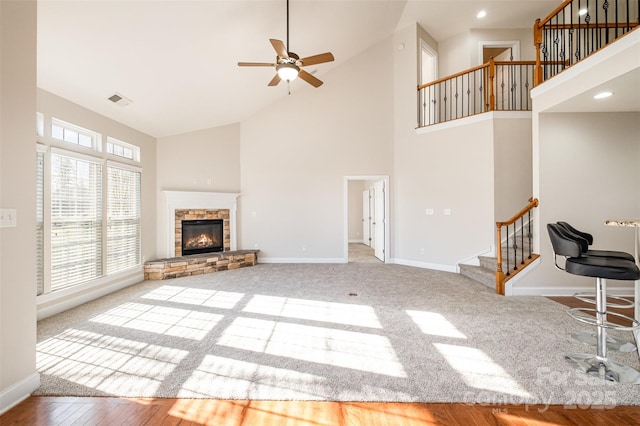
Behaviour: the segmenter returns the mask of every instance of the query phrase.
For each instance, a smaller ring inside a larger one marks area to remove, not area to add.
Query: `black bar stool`
[[[559,221],[557,229],[563,236],[574,240],[580,244],[582,251],[582,256],[591,257],[605,257],[628,260],[635,262],[634,256],[629,253],[620,251],[600,250],[592,250],[588,247],[593,244],[593,237],[591,234],[578,230],[566,222]],[[635,352],[637,349],[636,345],[630,340],[607,335],[607,349],[627,353]],[[580,330],[570,334],[574,339],[591,346],[597,346],[597,331]],[[607,307],[624,309],[634,307],[634,302],[626,298],[615,296],[608,296],[606,301]],[[595,292],[582,292],[573,294],[575,298],[584,302],[591,304],[596,305],[597,301]],[[616,315],[614,312],[610,315]]]
[[[578,321],[596,326],[596,355],[582,353],[566,354],[565,359],[579,367],[588,374],[605,380],[630,384],[640,384],[640,372],[626,365],[607,359],[607,329],[626,330],[634,330],[640,328],[640,322],[626,315],[610,313],[627,320],[632,324],[629,328],[612,323],[607,320],[607,306],[606,279],[635,281],[640,278],[640,271],[634,262],[624,259],[609,257],[592,257],[584,256],[581,244],[563,233],[558,224],[548,224],[547,228],[553,249],[556,267],[571,274],[596,278],[595,308],[575,308],[567,310],[569,314]],[[557,263],[557,255],[565,257],[565,269],[561,268]],[[588,313],[595,313],[595,317]]]

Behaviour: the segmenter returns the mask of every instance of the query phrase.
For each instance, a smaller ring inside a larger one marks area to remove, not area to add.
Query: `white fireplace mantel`
[[[166,225],[162,225],[165,230],[165,253],[160,253],[161,257],[175,257],[175,211],[183,209],[208,209],[212,210],[221,209],[229,209],[230,239],[230,250],[237,250],[237,240],[236,236],[237,222],[236,218],[237,210],[237,200],[239,193],[192,192],[187,191],[162,191],[163,195]]]

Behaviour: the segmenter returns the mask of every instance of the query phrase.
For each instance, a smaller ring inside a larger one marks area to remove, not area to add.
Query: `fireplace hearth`
[[[181,251],[182,255],[188,255],[212,252],[222,252],[224,249],[224,221],[221,219],[203,219],[201,220],[183,220],[181,224],[182,232],[182,244]]]

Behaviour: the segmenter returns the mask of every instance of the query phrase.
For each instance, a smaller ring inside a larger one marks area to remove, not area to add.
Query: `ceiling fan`
[[[332,53],[328,52],[307,57],[301,58],[296,54],[288,50],[289,46],[289,0],[286,1],[287,24],[287,42],[286,46],[282,41],[275,39],[269,40],[277,54],[276,63],[242,62],[238,62],[238,66],[271,67],[275,67],[276,74],[267,86],[277,86],[282,79],[289,82],[298,77],[317,88],[323,84],[323,82],[301,68],[307,66],[330,62],[334,60]]]

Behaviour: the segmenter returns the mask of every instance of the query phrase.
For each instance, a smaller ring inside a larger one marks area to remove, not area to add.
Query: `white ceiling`
[[[268,38],[286,39],[286,0],[191,0],[38,0],[38,87],[153,136],[159,137],[239,122],[288,94],[286,86],[266,87],[275,72],[270,68],[238,68],[237,61],[271,62],[276,58]],[[561,0],[496,0],[492,1],[432,0],[290,0],[290,49],[302,57],[330,51],[335,55],[335,62],[309,67],[315,76],[331,84],[325,76],[331,68],[339,65],[407,25],[418,22],[437,40],[443,40],[472,28],[531,28],[536,17],[544,17],[559,4]],[[134,102],[125,107],[115,105],[106,99],[117,91]],[[300,90],[316,90],[300,80],[291,83],[293,95]],[[485,9],[489,16],[479,21],[475,16],[480,9]]]

